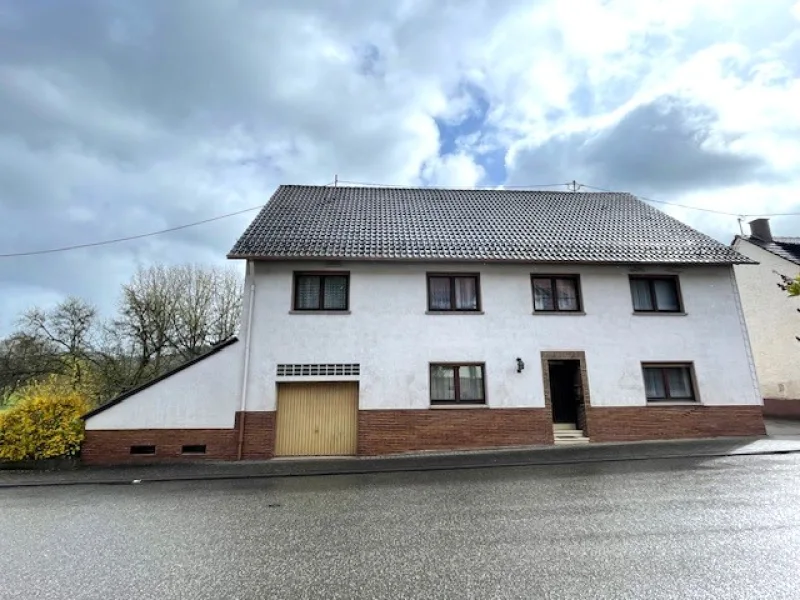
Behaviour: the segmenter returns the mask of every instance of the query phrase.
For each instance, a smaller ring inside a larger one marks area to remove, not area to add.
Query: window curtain
[[[443,277],[431,277],[429,280],[429,291],[430,295],[429,308],[432,310],[446,310],[450,309],[450,279]]]
[[[460,366],[459,371],[460,401],[479,401],[483,400],[483,378],[482,367],[478,366]]]
[[[324,279],[324,304],[323,308],[327,310],[343,310],[347,308],[347,278],[343,276],[326,276]]]
[[[630,281],[632,294],[634,310],[653,310],[653,300],[648,280],[638,279],[633,279]]]
[[[431,396],[432,400],[443,401],[455,401],[455,386],[454,367],[434,366],[431,369]]]
[[[655,368],[644,368],[644,376],[646,392],[646,398],[661,399],[665,398],[666,393],[665,392],[664,383],[661,369]]]
[[[320,276],[313,276],[306,275],[302,276],[298,276],[297,282],[296,303],[296,308],[301,310],[304,309],[315,309],[319,308],[320,287]]]
[[[654,280],[656,303],[659,310],[672,311],[677,311],[679,308],[679,304],[676,286],[674,280]]]
[[[678,368],[671,368],[665,369],[670,392],[670,397],[678,399],[691,399],[693,395],[690,376],[687,368],[680,367]]]
[[[534,289],[534,308],[541,311],[554,310],[554,305],[552,291],[551,279],[534,279],[533,285]]]
[[[576,281],[572,279],[556,279],[556,290],[558,306],[559,310],[578,310],[578,299]]]
[[[457,277],[455,280],[455,290],[456,308],[463,310],[477,310],[477,298],[476,279],[473,277]]]

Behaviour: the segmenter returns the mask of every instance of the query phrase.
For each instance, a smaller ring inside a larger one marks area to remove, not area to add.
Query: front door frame
[[[550,370],[549,361],[554,360],[561,360],[578,361],[579,365],[579,373],[581,384],[581,396],[579,400],[578,411],[578,421],[577,426],[584,431],[584,435],[589,436],[589,407],[591,407],[589,385],[586,364],[585,351],[541,351],[542,374],[544,387],[544,393],[545,405],[549,414],[552,414],[552,404],[550,380]]]

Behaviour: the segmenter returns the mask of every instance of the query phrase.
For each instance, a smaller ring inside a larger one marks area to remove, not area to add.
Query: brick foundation
[[[235,460],[237,456],[241,413],[237,413],[234,429],[152,429],[130,430],[88,430],[81,451],[81,462],[90,465],[101,465],[208,460]],[[245,430],[243,452],[243,459],[267,459],[272,457],[274,446],[274,412],[247,412],[245,419]],[[130,454],[130,448],[135,445],[156,445],[156,454]],[[206,454],[181,454],[182,446],[206,444]]]
[[[497,409],[478,408],[470,409],[390,410],[359,410],[358,433],[358,455],[376,455],[428,450],[476,449],[509,446],[553,444],[553,431],[550,410],[541,408]]]
[[[587,407],[587,432],[592,442],[658,440],[688,438],[765,435],[765,430],[761,406],[699,406],[594,407]]]
[[[790,399],[764,398],[763,413],[765,417],[800,419],[800,399]]]

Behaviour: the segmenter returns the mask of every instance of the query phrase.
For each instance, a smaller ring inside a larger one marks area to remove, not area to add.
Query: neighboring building
[[[523,191],[281,186],[235,245],[228,257],[247,261],[244,309],[239,339],[172,375],[89,414],[83,458],[94,463],[204,455],[209,458],[262,458],[303,455],[375,455],[415,451],[551,444],[557,441],[605,441],[764,434],[761,405],[732,266],[751,260],[627,194]]]
[[[757,219],[750,223],[751,234],[747,236],[736,236],[732,245],[738,252],[754,260],[759,264],[737,266],[735,270],[744,312],[748,328],[764,404],[764,414],[770,416],[791,416],[800,417],[800,343],[795,336],[800,336],[800,304],[779,287],[781,276],[794,277],[800,272],[800,237],[772,237],[769,219]]]

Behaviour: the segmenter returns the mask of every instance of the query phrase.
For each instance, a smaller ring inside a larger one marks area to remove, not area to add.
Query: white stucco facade
[[[800,301],[790,298],[776,285],[781,282],[779,274],[793,277],[800,272],[800,267],[739,237],[734,245],[737,251],[759,262],[759,265],[739,265],[735,270],[763,397],[781,399],[800,399],[800,372],[798,360],[800,356],[800,344],[795,338],[800,332]]]
[[[86,420],[85,425],[87,430],[186,429],[228,429],[233,427],[241,383],[240,364],[242,355],[241,342],[236,342],[130,396]]]
[[[256,262],[246,405],[249,411],[276,410],[276,382],[290,379],[276,377],[277,364],[359,363],[360,409],[429,409],[429,364],[437,362],[485,362],[487,404],[491,407],[544,407],[541,351],[585,351],[592,406],[642,406],[646,404],[641,362],[693,362],[702,405],[756,405],[761,403],[730,266],[683,267],[664,270],[608,266],[477,264],[347,263],[332,265],[322,263]],[[292,313],[293,271],[348,271],[350,275],[349,313],[343,314]],[[427,314],[426,272],[480,272],[482,314]],[[632,273],[678,274],[686,315],[633,315],[628,275]],[[531,273],[580,274],[584,315],[533,315]],[[241,342],[235,346],[242,356],[237,373],[242,376],[251,277],[247,279]],[[525,362],[523,373],[516,373],[517,356]]]

